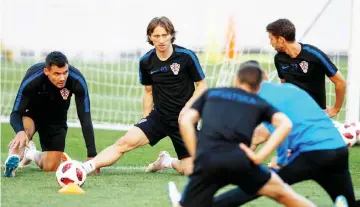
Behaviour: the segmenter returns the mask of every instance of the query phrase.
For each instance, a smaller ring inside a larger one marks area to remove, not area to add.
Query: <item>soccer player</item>
[[[351,177],[349,172],[348,149],[337,129],[334,126],[331,120],[311,97],[303,90],[291,84],[275,84],[266,82],[262,84],[259,95],[261,97],[287,115],[293,123],[293,128],[290,134],[277,149],[277,164],[274,158],[268,166],[278,171],[278,175],[287,183],[291,185],[306,180],[315,180],[328,193],[334,202],[338,196],[342,195],[347,199],[350,206],[356,206],[352,182]],[[214,204],[215,207],[226,206],[238,206],[243,204],[258,197],[254,194],[248,195],[239,188],[216,197]],[[253,142],[257,145],[267,140],[270,135],[270,132],[274,130],[272,126],[267,123],[259,126],[254,134],[258,135]],[[260,69],[260,65],[255,62],[251,63]],[[292,151],[289,157],[288,150]]]
[[[180,128],[182,136],[191,156],[195,157],[194,164],[194,172],[190,175],[188,184],[182,196],[181,205],[186,207],[199,206],[212,206],[213,197],[217,190],[226,185],[233,184],[240,186],[245,191],[267,196],[287,206],[314,206],[311,202],[296,193],[281,180],[278,176],[259,165],[285,138],[290,133],[292,124],[288,117],[256,95],[262,80],[262,70],[244,62],[240,67],[235,78],[235,88],[221,88],[211,89],[203,93],[181,120]],[[276,128],[270,139],[258,153],[254,154],[249,148],[253,132],[257,125],[264,121],[270,121]],[[177,206],[179,197],[175,185],[169,182],[169,195],[173,206]],[[202,117],[202,127],[197,141],[194,124]]]
[[[67,114],[70,103],[71,97],[74,93],[78,116],[80,120],[89,158],[93,157],[97,154],[96,150],[93,127],[91,119],[90,108],[90,101],[87,87],[85,79],[78,69],[68,64],[67,57],[60,52],[55,51],[48,54],[44,63],[39,63],[34,65],[28,69],[18,91],[10,118],[10,122],[16,134],[9,144],[9,155],[5,163],[4,177],[13,177],[20,161],[25,165],[33,160],[43,171],[55,171],[60,163],[65,146],[65,139],[67,131]],[[35,145],[31,140],[36,130],[39,135],[42,152],[36,150]]]
[[[278,52],[274,58],[275,65],[280,79],[283,84],[285,82],[294,84],[309,93],[309,94],[330,117],[336,116],[340,110],[343,102],[346,88],[346,82],[334,64],[329,59],[326,54],[316,47],[309,44],[304,44],[296,42],[295,37],[295,27],[293,23],[287,19],[279,19],[267,25],[266,29],[269,35],[270,43],[274,49]],[[334,83],[335,87],[336,98],[335,105],[331,108],[326,108],[325,74]]]
[[[166,136],[170,136],[178,158],[171,158],[167,152],[161,152],[158,161],[148,166],[146,171],[155,171],[165,168],[173,168],[182,174],[189,174],[192,169],[192,161],[185,147],[180,134],[178,123],[181,118],[183,113],[190,107],[196,96],[204,91],[207,87],[205,76],[196,56],[192,51],[174,44],[175,38],[175,30],[173,25],[167,17],[155,17],[149,23],[147,29],[147,35],[149,44],[155,47],[140,58],[139,69],[140,82],[145,88],[143,99],[143,118],[122,137],[113,144],[98,154],[94,159],[83,164],[86,171],[90,172],[96,168],[112,165],[125,153],[139,147],[147,144],[154,145]]]

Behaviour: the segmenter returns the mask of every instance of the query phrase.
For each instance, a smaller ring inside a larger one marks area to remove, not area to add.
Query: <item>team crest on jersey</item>
[[[68,96],[69,96],[70,92],[67,88],[64,88],[60,90],[60,93],[63,99],[66,100],[67,100]]]
[[[172,71],[174,74],[174,75],[178,75],[180,68],[180,64],[176,63],[174,63],[170,65],[170,67]]]
[[[305,74],[306,72],[307,74],[308,68],[308,62],[304,61],[302,61],[299,65]]]

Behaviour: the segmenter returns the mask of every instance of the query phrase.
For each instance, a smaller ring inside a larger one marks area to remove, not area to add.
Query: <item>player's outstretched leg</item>
[[[140,147],[144,145],[149,144],[149,141],[147,137],[144,133],[140,128],[134,126],[122,137],[119,139],[112,145],[108,147],[102,151],[96,156],[92,159],[82,164],[84,168],[87,173],[90,173],[96,169],[103,167],[110,166],[116,162],[123,154],[136,148]]]
[[[5,167],[4,176],[7,177],[14,177],[15,173],[21,162],[24,156],[24,152],[26,147],[20,144],[16,146],[10,146],[8,156],[5,162]],[[23,124],[25,133],[27,137],[31,140],[35,132],[35,125],[34,121],[30,118],[24,115],[23,120]],[[31,145],[30,141],[28,145],[30,144]]]
[[[273,173],[271,173],[271,177],[269,181],[258,191],[258,194],[261,195],[266,196],[273,199],[282,204],[288,207],[315,207],[315,204],[314,204],[310,201],[304,197],[296,193],[290,186],[283,182],[277,174]]]

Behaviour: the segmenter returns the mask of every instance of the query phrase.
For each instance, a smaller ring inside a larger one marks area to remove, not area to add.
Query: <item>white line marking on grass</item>
[[[120,170],[135,171],[144,171],[145,173],[145,167],[135,166],[122,166],[116,165],[118,166],[114,166],[104,167],[100,169],[103,170],[118,170],[122,171]],[[31,164],[31,165],[24,168],[17,168],[20,169],[24,169],[28,168],[33,169],[39,169],[39,170],[41,169],[37,166],[33,164]],[[3,168],[6,166],[2,165],[0,166]]]

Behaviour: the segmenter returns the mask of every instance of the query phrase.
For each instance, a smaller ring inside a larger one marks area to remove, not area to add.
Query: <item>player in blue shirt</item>
[[[356,206],[360,204],[358,200],[356,203],[351,178],[349,171],[348,155],[348,149],[337,129],[334,126],[331,120],[315,101],[304,91],[298,87],[292,84],[277,84],[265,82],[262,85],[258,95],[287,115],[293,121],[293,128],[290,134],[277,149],[277,164],[271,162],[271,167],[278,170],[278,174],[286,183],[291,184],[297,183],[306,180],[313,180],[323,187],[334,202],[338,196],[343,195],[348,200],[349,206]],[[259,197],[256,195],[248,195],[239,188],[237,188],[221,195],[215,199],[215,206],[238,206]],[[265,123],[257,128],[256,134],[261,135],[260,137],[253,137],[256,145],[266,140],[273,128],[270,124]],[[256,61],[250,61],[250,63],[261,67]],[[288,157],[288,150],[292,151]]]
[[[169,182],[169,195],[173,206],[183,205],[187,207],[212,206],[213,197],[217,190],[229,184],[237,185],[246,191],[269,197],[287,206],[314,206],[311,202],[296,193],[279,179],[276,174],[259,165],[284,140],[291,130],[291,123],[287,117],[261,98],[256,95],[262,81],[262,71],[257,67],[245,64],[241,66],[235,79],[235,88],[215,88],[204,92],[201,96],[184,115],[180,123],[181,135],[190,154],[194,159],[194,172],[189,176],[189,181],[181,200],[174,183]],[[254,129],[264,121],[271,122],[276,128],[270,139],[258,153],[248,152],[252,137]],[[202,127],[197,140],[194,125],[202,117]],[[242,149],[239,148],[239,143]]]

